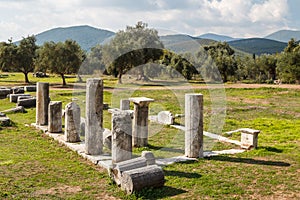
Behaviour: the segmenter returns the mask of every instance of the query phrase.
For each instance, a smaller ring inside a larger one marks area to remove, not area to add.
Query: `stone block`
[[[12,87],[11,89],[11,93],[14,94],[24,94],[24,88],[22,87]]]
[[[24,86],[24,90],[27,92],[36,92],[37,88],[36,90],[36,85],[33,85],[29,86]]]
[[[72,103],[68,103],[65,108],[65,141],[68,142],[80,142],[80,107],[74,102],[70,102]]]
[[[243,128],[245,129],[239,129],[241,133],[241,147],[247,149],[253,148],[257,148],[258,144],[258,134],[261,132],[258,130],[251,129],[247,128]]]
[[[22,99],[18,100],[17,105],[18,106],[22,106],[26,108],[32,107],[36,107],[36,99],[34,98],[29,98],[27,99]]]
[[[18,97],[23,96],[31,97],[31,95],[29,94],[11,94],[9,95],[10,101],[10,102],[17,103]]]
[[[158,113],[157,119],[158,123],[166,125],[170,125],[174,124],[174,118],[173,114],[169,111],[162,111]]]
[[[9,88],[1,88],[0,91],[0,98],[2,99],[7,97],[7,95],[9,95],[11,91]]]

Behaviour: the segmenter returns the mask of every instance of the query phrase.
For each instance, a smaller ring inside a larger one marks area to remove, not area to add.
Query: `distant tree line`
[[[272,83],[278,79],[286,83],[300,83],[300,44],[291,38],[283,52],[272,55],[248,56],[238,56],[232,48],[225,42],[217,42],[200,48],[195,52],[187,52],[180,54],[175,53],[165,49],[155,29],[148,28],[147,24],[139,22],[134,26],[127,26],[125,30],[120,31],[107,43],[103,45],[98,45],[92,48],[90,52],[84,52],[76,41],[70,40],[56,43],[52,42],[46,42],[41,46],[37,46],[35,36],[29,36],[22,39],[17,45],[11,41],[0,43],[0,70],[5,71],[22,72],[25,78],[25,82],[29,83],[28,73],[38,71],[57,74],[61,76],[63,85],[66,85],[65,74],[92,74],[98,71],[104,74],[111,75],[118,77],[119,83],[122,83],[122,75],[127,73],[136,74],[137,80],[149,80],[164,74],[171,78],[175,78],[181,76],[188,80],[201,78],[210,81],[216,81],[220,76],[224,82],[233,81],[238,81],[262,83]]]

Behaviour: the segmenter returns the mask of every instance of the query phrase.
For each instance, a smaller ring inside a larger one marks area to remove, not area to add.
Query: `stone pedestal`
[[[261,131],[247,128],[242,128],[244,129],[240,129],[241,135],[241,147],[247,149],[253,148],[257,148],[258,144],[258,135],[260,132]]]
[[[149,103],[154,101],[154,99],[152,99],[144,97],[137,97],[133,98],[128,99],[134,103],[134,110],[133,129],[133,146],[136,147],[144,147],[148,145],[148,117],[149,107]]]
[[[70,102],[72,103],[68,103],[65,108],[65,141],[68,142],[79,142],[80,140],[80,107],[74,102]]]
[[[51,133],[61,133],[62,131],[62,102],[60,101],[50,101],[48,111],[48,131]]]
[[[192,158],[196,158],[203,157],[203,95],[201,94],[186,94],[185,97],[185,155],[188,157]]]
[[[121,99],[120,102],[120,109],[123,110],[130,110],[130,100],[126,99]]]
[[[102,153],[103,149],[103,130],[102,126],[103,122],[103,80],[101,79],[94,79],[90,78],[92,79],[87,79],[86,90],[86,108],[85,141],[85,150],[86,154],[93,155],[99,155]]]
[[[37,84],[36,103],[36,125],[47,125],[48,121],[48,113],[49,95],[49,83],[38,82]]]
[[[125,111],[124,111],[117,109],[109,109],[109,112],[112,113],[112,164],[117,163],[123,161],[128,160],[132,158],[132,113]]]

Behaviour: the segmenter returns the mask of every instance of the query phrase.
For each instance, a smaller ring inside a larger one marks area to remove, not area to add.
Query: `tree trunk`
[[[64,86],[68,85],[66,83],[64,74],[60,74],[63,81],[63,86]]]
[[[29,83],[28,75],[29,74],[24,72],[25,79],[25,83]]]
[[[119,72],[118,79],[118,83],[121,84],[122,84],[122,72],[123,71]]]

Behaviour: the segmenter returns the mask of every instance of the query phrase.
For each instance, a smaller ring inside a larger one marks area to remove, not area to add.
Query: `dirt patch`
[[[53,187],[54,188],[40,190],[35,192],[35,195],[54,195],[68,193],[77,193],[82,191],[82,190],[80,186],[71,186],[63,185],[65,186]]]

